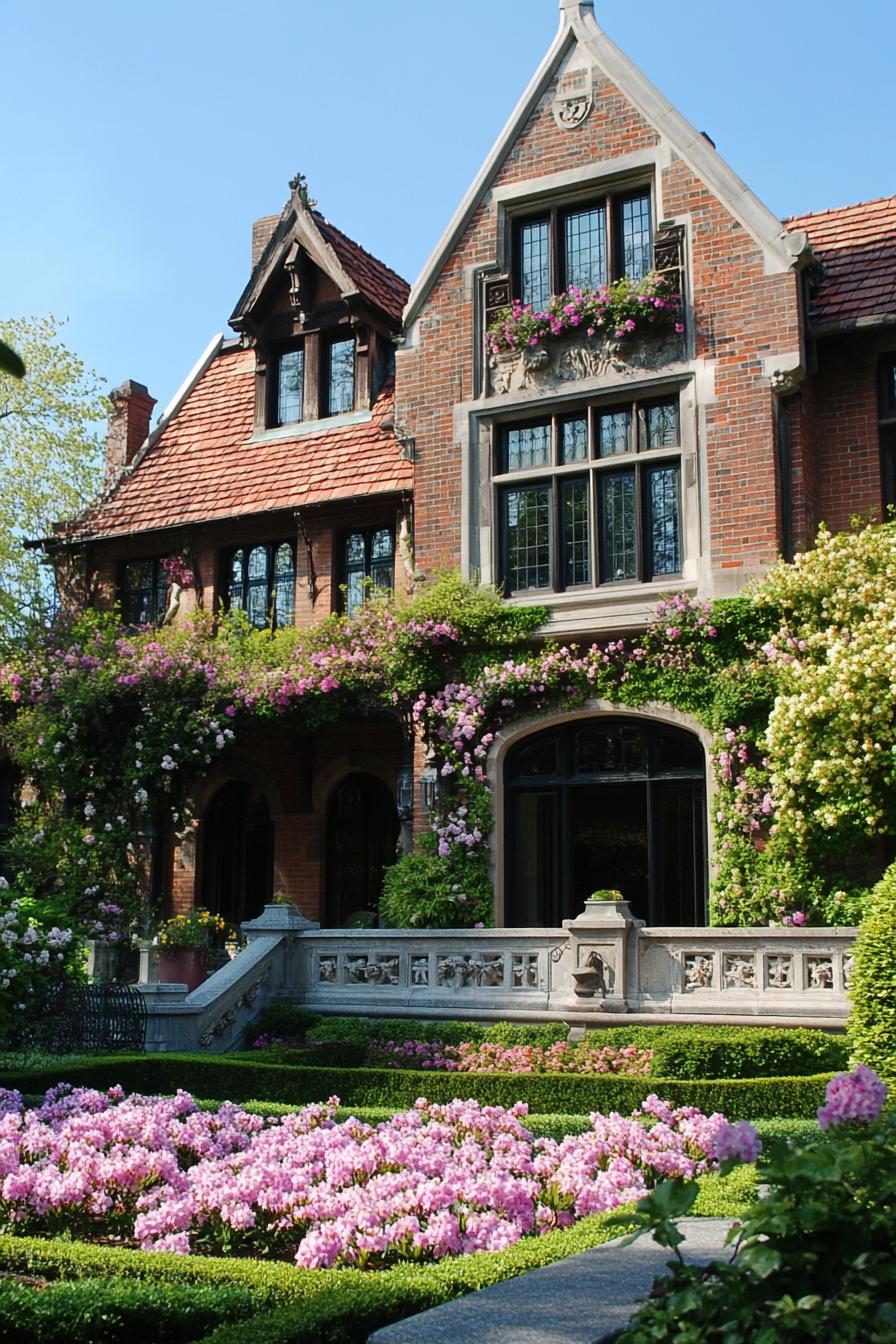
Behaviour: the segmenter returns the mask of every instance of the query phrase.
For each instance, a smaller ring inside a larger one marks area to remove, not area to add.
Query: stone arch
[[[528,738],[583,721],[596,722],[602,719],[626,720],[659,727],[664,726],[690,734],[699,741],[705,761],[702,815],[706,854],[712,854],[714,830],[713,823],[714,778],[710,768],[712,739],[706,727],[694,716],[656,701],[635,707],[594,698],[568,712],[527,716],[507,725],[497,733],[486,763],[486,778],[491,791],[495,827],[490,841],[491,855],[490,867],[495,895],[495,915],[498,926],[505,925],[512,906],[507,889],[507,875],[511,857],[507,837],[508,793],[506,782],[506,768],[510,754]]]

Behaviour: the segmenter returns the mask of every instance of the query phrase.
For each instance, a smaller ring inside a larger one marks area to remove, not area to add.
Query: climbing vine
[[[490,920],[489,839],[493,819],[485,764],[497,733],[518,718],[570,709],[595,699],[622,707],[659,703],[693,715],[712,736],[714,871],[712,910],[716,922],[739,924],[806,917],[814,922],[851,922],[896,844],[896,526],[887,524],[833,537],[822,531],[815,550],[777,567],[750,596],[709,604],[674,595],[662,601],[644,634],[585,649],[535,641],[543,610],[510,608],[494,592],[444,576],[404,603],[372,600],[353,618],[331,618],[311,631],[254,632],[239,615],[216,622],[204,612],[185,624],[123,635],[114,614],[86,613],[0,668],[2,737],[26,784],[9,849],[18,894],[39,899],[56,924],[93,928],[102,902],[144,919],[151,834],[164,820],[183,828],[195,783],[216,761],[265,720],[308,733],[350,715],[390,712],[426,739],[443,787],[418,852],[402,857],[388,872],[382,908],[389,923],[413,926],[472,925]]]

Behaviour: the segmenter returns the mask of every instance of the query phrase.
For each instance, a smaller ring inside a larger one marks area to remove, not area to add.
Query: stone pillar
[[[563,927],[568,930],[571,954],[571,988],[575,1001],[582,1007],[592,1007],[605,1012],[624,1012],[628,1009],[627,996],[637,995],[637,984],[631,982],[628,951],[630,940],[637,935],[637,925],[625,900],[587,900],[583,912],[573,920],[563,921]],[[636,962],[633,958],[630,966],[635,967]]]

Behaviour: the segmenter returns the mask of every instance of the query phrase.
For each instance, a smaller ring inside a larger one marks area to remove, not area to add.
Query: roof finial
[[[587,12],[593,15],[594,7],[593,0],[560,0],[560,6],[561,18],[567,18],[571,21],[578,17],[583,17]]]
[[[312,209],[317,205],[317,201],[309,196],[307,181],[303,174],[297,173],[289,182],[290,189],[302,205],[308,209]]]

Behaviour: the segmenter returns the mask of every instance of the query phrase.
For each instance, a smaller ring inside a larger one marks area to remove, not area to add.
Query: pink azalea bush
[[[876,1120],[880,1115],[886,1099],[888,1088],[875,1071],[861,1063],[850,1073],[839,1073],[827,1084],[825,1105],[817,1111],[818,1124],[822,1130],[849,1123],[867,1123]]]
[[[169,1098],[126,1095],[116,1086],[105,1093],[63,1084],[49,1091],[41,1107],[27,1112],[18,1093],[0,1092],[0,1207],[7,1229],[24,1233],[59,1233],[134,1241],[145,1250],[276,1255],[308,1268],[348,1265],[375,1268],[391,1263],[505,1248],[520,1239],[638,1199],[662,1178],[696,1176],[711,1168],[715,1136],[726,1120],[649,1097],[631,1117],[593,1114],[589,1132],[562,1140],[536,1139],[524,1125],[525,1103],[507,1109],[458,1100],[440,1106],[420,1098],[412,1109],[374,1127],[353,1118],[336,1124],[337,1097],[283,1117],[263,1119],[226,1102],[216,1113],[200,1111],[186,1092]]]
[[[372,1041],[367,1056],[371,1065],[449,1072],[536,1074],[617,1074],[644,1076],[649,1073],[654,1051],[631,1046],[621,1048],[608,1046],[598,1047],[557,1042],[549,1046],[504,1046],[490,1042],[453,1045],[439,1042],[396,1041]]]

